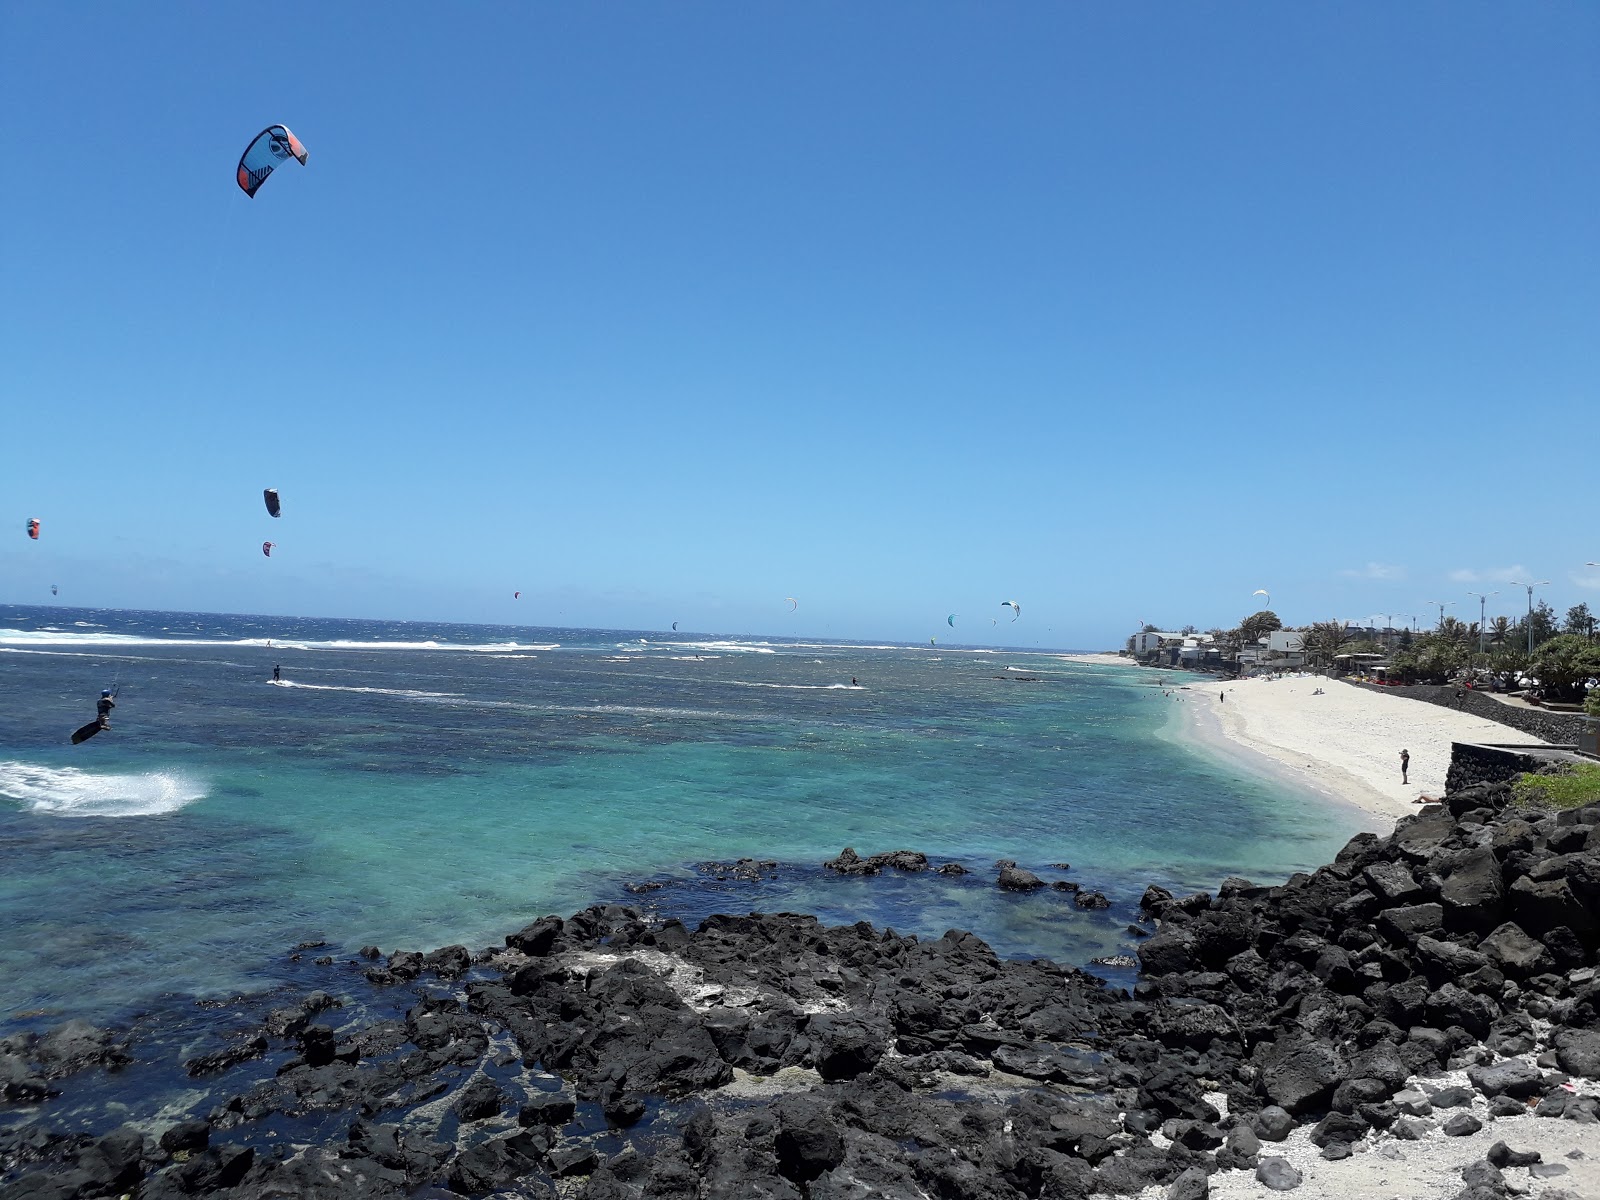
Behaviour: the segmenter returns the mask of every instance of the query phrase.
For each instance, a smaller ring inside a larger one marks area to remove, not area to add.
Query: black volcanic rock
[[[1213,894],[1147,891],[1141,905],[1155,933],[1139,946],[1143,975],[1129,995],[1068,966],[1003,959],[970,932],[925,939],[789,913],[714,914],[694,929],[615,904],[537,920],[476,958],[460,947],[392,954],[367,988],[358,962],[317,977],[350,989],[338,1031],[311,1018],[339,1002],[325,992],[205,1028],[253,1029],[238,1044],[275,1062],[218,1062],[201,1080],[208,1119],[161,1151],[121,1124],[65,1135],[36,1128],[0,1132],[0,1153],[26,1194],[137,1192],[141,1197],[397,1196],[516,1188],[522,1195],[631,1200],[724,1196],[843,1200],[869,1195],[1061,1200],[1161,1188],[1177,1196],[1206,1195],[1211,1170],[1252,1169],[1267,1188],[1299,1187],[1298,1174],[1262,1147],[1306,1123],[1326,1157],[1345,1156],[1375,1129],[1401,1140],[1477,1126],[1466,1106],[1485,1095],[1492,1116],[1526,1111],[1590,1121],[1597,1104],[1560,1088],[1557,1073],[1600,1077],[1600,989],[1592,908],[1600,807],[1551,819],[1507,808],[1508,788],[1488,785],[1398,824],[1393,835],[1353,837],[1330,865],[1268,888],[1229,878]],[[3,1098],[50,1107],[47,1073],[120,1062],[117,1037],[77,1024],[50,1041],[22,1034],[0,1040]],[[863,859],[847,851],[842,866],[922,872],[927,860],[909,851]],[[272,1122],[299,1123],[292,1154],[257,1153]],[[1473,1088],[1401,1090],[1444,1067],[1467,1071]],[[1472,1170],[1482,1189],[1516,1154],[1500,1146]],[[205,1041],[169,1037],[134,1056],[159,1057]],[[1205,1097],[1216,1090],[1228,1097],[1228,1121]]]
[[[1014,862],[1003,860],[999,865],[998,886],[1004,890],[1015,891],[1034,891],[1046,886],[1043,880],[1032,872],[1017,866]]]

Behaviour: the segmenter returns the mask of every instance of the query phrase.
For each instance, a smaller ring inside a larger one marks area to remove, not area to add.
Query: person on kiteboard
[[[116,706],[111,689],[103,690],[97,703],[97,717],[99,726],[102,730],[110,728],[109,720],[110,712]]]

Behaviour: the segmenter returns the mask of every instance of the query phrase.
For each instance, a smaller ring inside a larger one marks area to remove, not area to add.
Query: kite
[[[51,591],[52,595],[58,595],[58,588],[56,584],[52,584]]]
[[[270,516],[277,518],[281,516],[280,498],[276,489],[272,488],[266,488],[263,493],[265,505]]]
[[[520,599],[520,591],[514,591],[513,596],[514,599]]]
[[[1020,617],[1020,606],[1017,602],[1011,601],[1000,602],[1003,607],[1008,607],[1012,609],[1014,614],[1012,620],[1015,621]]]
[[[30,518],[26,523],[26,531],[30,539],[37,540],[39,536],[40,522],[37,518]]]
[[[264,541],[262,544],[262,553],[269,558],[275,545],[276,544],[270,541]]]
[[[786,597],[785,601],[791,605],[790,611],[792,612],[798,609],[798,600],[792,597]]]
[[[1266,603],[1270,608],[1270,593],[1263,589],[1259,589],[1252,593],[1252,597],[1256,595],[1260,595],[1266,597]]]
[[[673,632],[678,630],[678,622],[674,621],[671,627]]]
[[[251,141],[241,157],[236,172],[237,183],[246,195],[252,198],[277,166],[292,156],[304,166],[307,160],[307,151],[291,131],[284,125],[273,125],[264,130]]]
[[[955,614],[951,614],[947,616],[947,622],[950,627],[955,627]]]

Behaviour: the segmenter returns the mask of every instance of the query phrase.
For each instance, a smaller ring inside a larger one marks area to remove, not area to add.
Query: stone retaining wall
[[[1511,746],[1453,743],[1450,766],[1447,775],[1446,794],[1454,794],[1472,785],[1497,783],[1509,780],[1522,772],[1535,771],[1541,764],[1540,760]]]

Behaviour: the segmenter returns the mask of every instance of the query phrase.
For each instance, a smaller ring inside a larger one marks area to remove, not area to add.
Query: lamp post
[[[1480,600],[1480,657],[1485,653],[1484,643],[1485,633],[1485,619],[1486,599],[1491,596],[1499,594],[1495,591],[1485,594],[1470,591],[1466,594],[1477,596]]]
[[[1533,638],[1533,628],[1531,620],[1532,610],[1532,594],[1535,587],[1548,585],[1550,581],[1537,581],[1530,583],[1524,583],[1517,581],[1509,581],[1512,586],[1524,586],[1527,590],[1527,596],[1528,612],[1527,617],[1528,655],[1531,662],[1534,649]]]
[[[1438,606],[1440,611],[1439,622],[1439,626],[1442,630],[1442,625],[1444,614],[1444,608],[1454,606],[1454,602],[1446,602],[1435,600],[1429,600],[1424,602],[1425,604]]]

